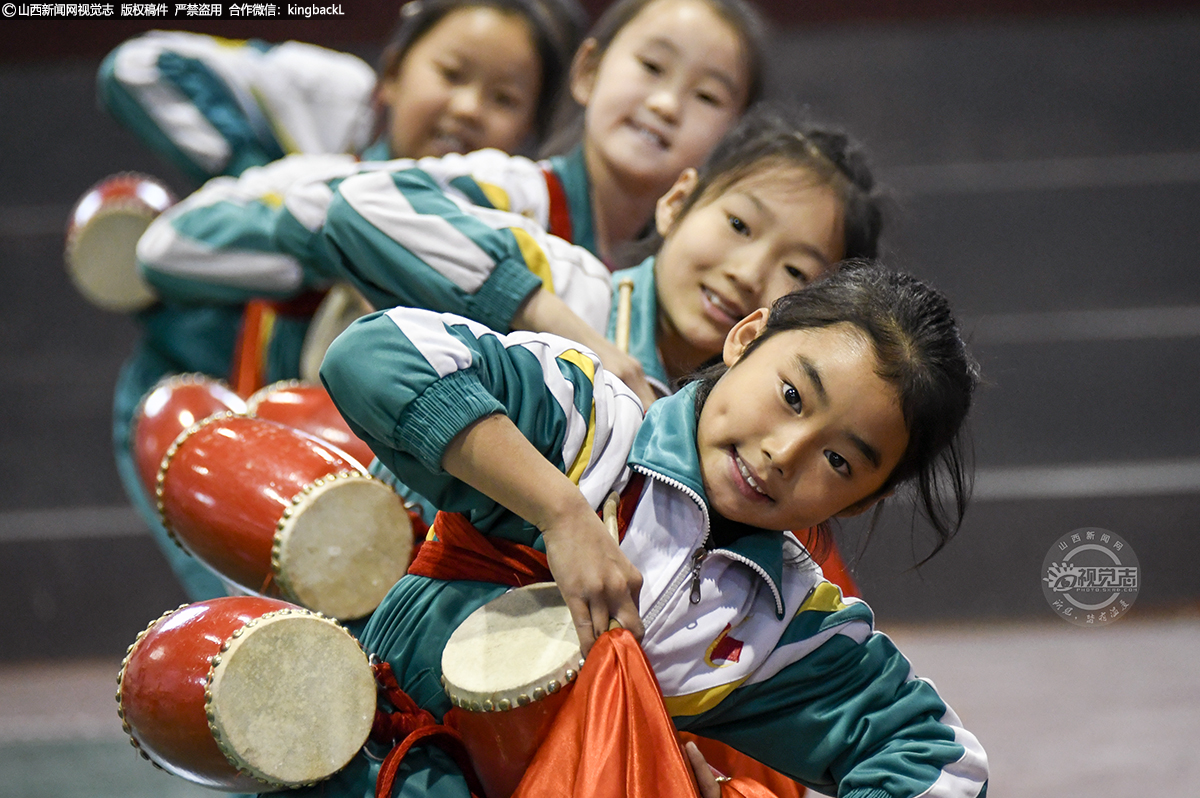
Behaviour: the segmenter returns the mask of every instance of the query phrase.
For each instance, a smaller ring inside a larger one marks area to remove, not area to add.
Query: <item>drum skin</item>
[[[134,746],[154,763],[190,781],[218,789],[253,792],[264,788],[261,782],[238,773],[216,744],[205,716],[205,701],[211,657],[219,653],[224,641],[250,621],[272,611],[293,608],[292,604],[274,599],[247,596],[216,599],[180,608],[154,622],[131,647],[118,678],[119,714]]]
[[[118,676],[118,713],[134,747],[155,765],[196,784],[231,792],[261,792],[312,783],[337,771],[366,740],[374,710],[374,684],[365,655],[346,631],[327,619],[281,600],[236,595],[183,606],[157,620],[131,645]],[[295,675],[273,668],[257,677],[252,701],[243,695],[222,696],[224,668],[235,667],[254,676],[255,656],[264,657],[264,645],[268,660],[285,663],[300,659],[309,671],[338,672],[327,679],[329,694],[299,689]],[[331,751],[332,761],[314,763],[311,754],[278,755],[290,745],[314,745]],[[262,702],[274,714],[261,729],[252,714],[255,701]],[[329,728],[316,728],[312,718],[328,716]],[[254,651],[236,646],[254,642],[255,634],[263,638]],[[236,662],[243,651],[250,651],[251,661]],[[289,781],[285,774],[303,773],[303,778]],[[334,690],[348,694],[345,701],[332,694]],[[257,728],[257,737],[245,738]]]
[[[114,312],[133,312],[149,306],[156,300],[156,294],[139,274],[136,258],[137,240],[156,217],[175,203],[175,197],[165,183],[148,175],[126,171],[101,180],[82,195],[71,210],[65,237],[64,257],[70,278],[82,295],[94,305]]]
[[[178,436],[193,425],[217,413],[245,413],[246,403],[227,387],[224,382],[203,374],[180,374],[164,379],[143,397],[134,414],[132,437],[135,461],[144,486],[149,496],[155,495],[157,477],[164,455]]]
[[[352,457],[362,466],[369,466],[375,456],[366,443],[353,433],[322,385],[317,383],[288,380],[267,386],[254,394],[247,400],[247,413],[252,416],[289,425],[326,441]]]
[[[159,505],[166,527],[199,559],[235,583],[255,592],[264,592],[272,569],[272,553],[277,525],[294,498],[318,480],[341,472],[358,471],[359,465],[309,435],[282,424],[261,419],[235,416],[213,419],[177,443],[159,474]]]
[[[190,553],[225,579],[252,593],[279,597],[335,618],[347,620],[363,617],[375,609],[391,587],[406,573],[413,549],[414,522],[399,496],[389,486],[365,473],[360,464],[344,452],[298,429],[265,419],[232,415],[212,416],[186,431],[171,445],[161,464],[155,491],[164,528]]]

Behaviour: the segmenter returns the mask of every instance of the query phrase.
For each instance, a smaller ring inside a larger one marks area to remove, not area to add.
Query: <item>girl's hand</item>
[[[609,628],[610,619],[615,619],[641,640],[643,630],[637,606],[642,580],[640,574],[620,550],[617,543],[577,486],[539,453],[507,416],[493,415],[478,420],[459,433],[444,450],[442,465],[445,470],[541,529],[546,544],[548,564],[576,624],[582,652],[586,655],[597,637]]]
[[[684,747],[698,785],[701,798],[720,798],[721,794],[720,785],[717,780],[717,775],[712,767],[707,762],[694,742],[688,741]]]
[[[583,512],[575,511],[542,527],[549,567],[572,615],[579,638],[582,652],[585,657],[597,638],[608,629],[613,619],[629,631],[640,641],[644,631],[637,605],[642,583],[642,576],[621,551],[603,523],[584,501]]]

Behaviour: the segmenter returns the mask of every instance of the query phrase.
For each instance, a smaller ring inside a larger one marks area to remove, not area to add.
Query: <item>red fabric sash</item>
[[[418,743],[435,743],[451,756],[462,772],[473,798],[484,798],[484,792],[457,731],[436,722],[431,713],[421,708],[400,688],[389,663],[383,662],[372,665],[378,688],[395,709],[389,713],[377,708],[370,735],[370,739],[378,743],[393,745],[392,749],[384,759],[376,782],[375,798],[391,798],[395,779],[402,760],[409,750]]]
[[[277,301],[260,299],[252,300],[245,305],[242,323],[233,358],[233,367],[230,382],[234,391],[245,399],[266,384],[266,355],[273,331],[275,320],[278,316],[303,318],[313,316],[327,292],[321,291],[311,291],[287,301]]]
[[[423,542],[408,570],[410,574],[446,580],[465,580],[486,582],[516,587],[552,580],[545,553],[521,544],[482,534],[462,514],[439,511],[431,527],[433,535]],[[617,515],[619,534],[623,536],[634,511],[644,483],[644,476],[636,472],[622,493]]]
[[[547,187],[549,200],[549,233],[567,241],[573,243],[573,229],[568,202],[564,188],[558,175],[549,168],[542,169]]]

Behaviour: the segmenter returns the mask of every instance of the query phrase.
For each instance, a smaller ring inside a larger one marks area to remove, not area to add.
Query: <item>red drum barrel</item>
[[[516,788],[546,734],[582,664],[578,636],[567,608],[555,583],[541,583],[512,590],[473,612],[451,635],[442,656],[443,684],[454,706],[445,717],[445,723],[459,731],[489,798],[507,798]]]
[[[160,466],[156,494],[164,527],[195,557],[226,579],[251,592],[274,595],[336,618],[354,619],[372,612],[393,584],[406,573],[412,545],[412,524],[401,500],[388,486],[360,470],[360,465],[339,450],[299,430],[275,422],[242,416],[211,417],[188,430],[171,445]]]
[[[69,217],[64,255],[69,275],[76,287],[89,302],[104,309],[119,312],[131,312],[147,307],[155,301],[156,295],[139,273],[136,262],[136,249],[138,241],[152,221],[176,201],[166,184],[152,177],[136,173],[121,173],[102,180],[87,191],[76,203]]]
[[[246,403],[221,381],[203,374],[179,374],[162,379],[141,401],[133,415],[133,454],[143,483],[149,495],[154,496],[158,473],[164,455],[178,436],[194,424],[216,413],[245,413]]]
[[[369,466],[375,456],[369,447],[353,433],[322,385],[318,383],[289,380],[268,385],[255,393],[246,401],[248,415],[281,423],[297,428],[330,443],[349,454],[363,466]]]
[[[130,647],[118,676],[117,709],[134,748],[159,767],[200,785],[230,792],[261,792],[297,787],[320,781],[344,767],[367,740],[376,707],[376,687],[366,656],[352,636],[332,620],[279,600],[237,595],[183,606],[153,622]]]

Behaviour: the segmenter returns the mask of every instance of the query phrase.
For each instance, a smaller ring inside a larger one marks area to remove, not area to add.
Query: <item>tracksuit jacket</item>
[[[849,797],[986,795],[987,759],[977,740],[885,635],[874,631],[872,613],[863,601],[842,597],[790,533],[764,531],[716,548],[709,539],[709,516],[696,447],[695,389],[691,386],[654,404],[643,421],[638,399],[577,344],[549,334],[501,334],[459,316],[399,308],[362,318],[333,343],[322,368],[322,379],[345,418],[389,469],[446,510],[464,513],[480,532],[545,550],[538,530],[440,469],[447,443],[476,419],[504,412],[541,453],[574,481],[595,508],[638,471],[648,477],[620,547],[645,578],[639,602],[646,631],[642,643],[677,727],[717,739],[822,792]],[[408,695],[439,717],[450,708],[440,684],[440,655],[448,637],[466,615],[506,589],[488,583],[439,580],[409,575],[399,581],[361,632],[365,649],[388,660]],[[413,752],[401,772],[413,778],[397,794],[461,795],[452,763],[435,751]],[[361,754],[347,769],[313,789],[313,795],[368,795],[378,766]]]

